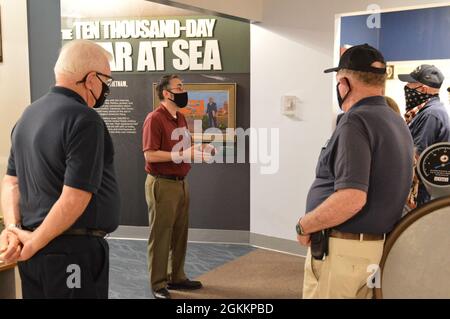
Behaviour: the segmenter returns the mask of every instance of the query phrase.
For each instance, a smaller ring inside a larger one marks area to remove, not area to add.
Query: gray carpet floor
[[[147,240],[126,240],[109,238],[108,242],[110,246],[110,280],[109,297],[113,299],[149,299],[153,298],[150,287],[147,269]],[[188,243],[187,255],[185,265],[185,272],[189,278],[195,278],[233,260],[252,252],[255,248],[247,245],[223,244],[195,243]]]

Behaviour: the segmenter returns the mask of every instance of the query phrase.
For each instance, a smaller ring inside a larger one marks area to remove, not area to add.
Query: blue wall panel
[[[450,7],[431,8],[384,13],[381,14],[381,29],[369,29],[366,23],[368,15],[352,16],[341,18],[341,46],[348,44],[353,44],[368,43],[380,49],[387,60],[392,61],[415,60],[450,59]]]
[[[364,43],[368,43],[370,45],[378,48],[380,44],[379,42],[380,38],[380,29],[375,28],[369,29],[366,24],[368,15],[360,15],[358,16],[346,17],[342,18],[341,23],[341,47],[344,45],[356,45]]]

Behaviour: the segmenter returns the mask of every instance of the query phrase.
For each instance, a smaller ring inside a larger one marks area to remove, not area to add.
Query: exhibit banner
[[[131,17],[111,18],[105,17],[75,18],[62,15],[61,34],[63,43],[76,39],[85,39],[98,43],[113,55],[111,66],[113,81],[110,94],[103,107],[96,109],[105,122],[114,142],[116,170],[122,199],[121,216],[121,225],[148,226],[147,206],[145,200],[144,187],[146,175],[142,150],[142,126],[146,117],[159,103],[154,96],[154,88],[160,77],[165,74],[180,74],[187,88],[192,88],[189,104],[184,111],[191,130],[195,119],[200,120],[200,127],[203,131],[212,125],[223,131],[230,127],[234,127],[239,115],[239,109],[246,106],[236,103],[241,98],[239,94],[249,95],[249,92],[240,91],[241,84],[246,86],[249,81],[250,63],[250,25],[246,23],[213,16],[145,17],[135,18]],[[208,116],[208,104],[212,98],[216,102],[217,118],[212,121]],[[205,188],[208,180],[198,180],[191,188]]]
[[[248,56],[250,40],[249,39],[248,24],[217,17],[190,17],[126,18],[116,19],[96,18],[82,19],[62,18],[62,35],[63,41],[78,39],[92,40],[100,44],[114,56],[111,65],[112,71],[137,73],[154,72],[174,73],[187,72],[201,72],[248,73],[250,68]]]

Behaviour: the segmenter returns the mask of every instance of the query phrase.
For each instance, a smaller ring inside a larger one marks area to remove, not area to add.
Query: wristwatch
[[[301,217],[296,225],[296,231],[298,235],[302,236],[306,235],[306,234],[303,229],[303,228],[300,223],[301,219]]]

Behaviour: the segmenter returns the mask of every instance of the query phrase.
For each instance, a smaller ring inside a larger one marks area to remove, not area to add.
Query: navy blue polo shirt
[[[439,97],[434,97],[428,101],[426,105],[416,115],[409,125],[410,132],[413,138],[417,153],[420,154],[427,148],[432,145],[441,142],[450,142],[450,127],[448,114],[443,103],[440,101]],[[424,185],[420,183],[418,192],[417,201],[419,206],[424,204],[430,200],[430,196],[427,191]]]
[[[33,103],[26,109],[14,128],[11,136],[12,144],[7,171],[8,176],[18,176],[20,195],[20,212],[23,225],[30,228],[39,226],[61,194],[64,185],[90,192],[93,196],[84,212],[71,228],[91,228],[111,232],[117,228],[119,221],[119,194],[113,162],[114,152],[112,140],[104,122],[95,110],[88,107],[83,99],[74,91],[61,87],[53,87],[50,92]]]
[[[380,234],[390,232],[401,217],[403,208],[412,182],[413,162],[413,142],[409,130],[401,116],[390,109],[384,97],[378,96],[362,99],[341,117],[331,138],[322,149],[316,169],[316,177],[308,193],[306,209],[307,213],[312,211],[336,191],[349,188],[361,190],[367,193],[367,202],[360,212],[344,223],[333,228],[343,232]]]
[[[440,142],[450,142],[450,126],[448,114],[443,103],[440,101],[439,97],[435,97],[430,100],[411,122],[409,126],[417,151],[420,155],[427,147]]]

